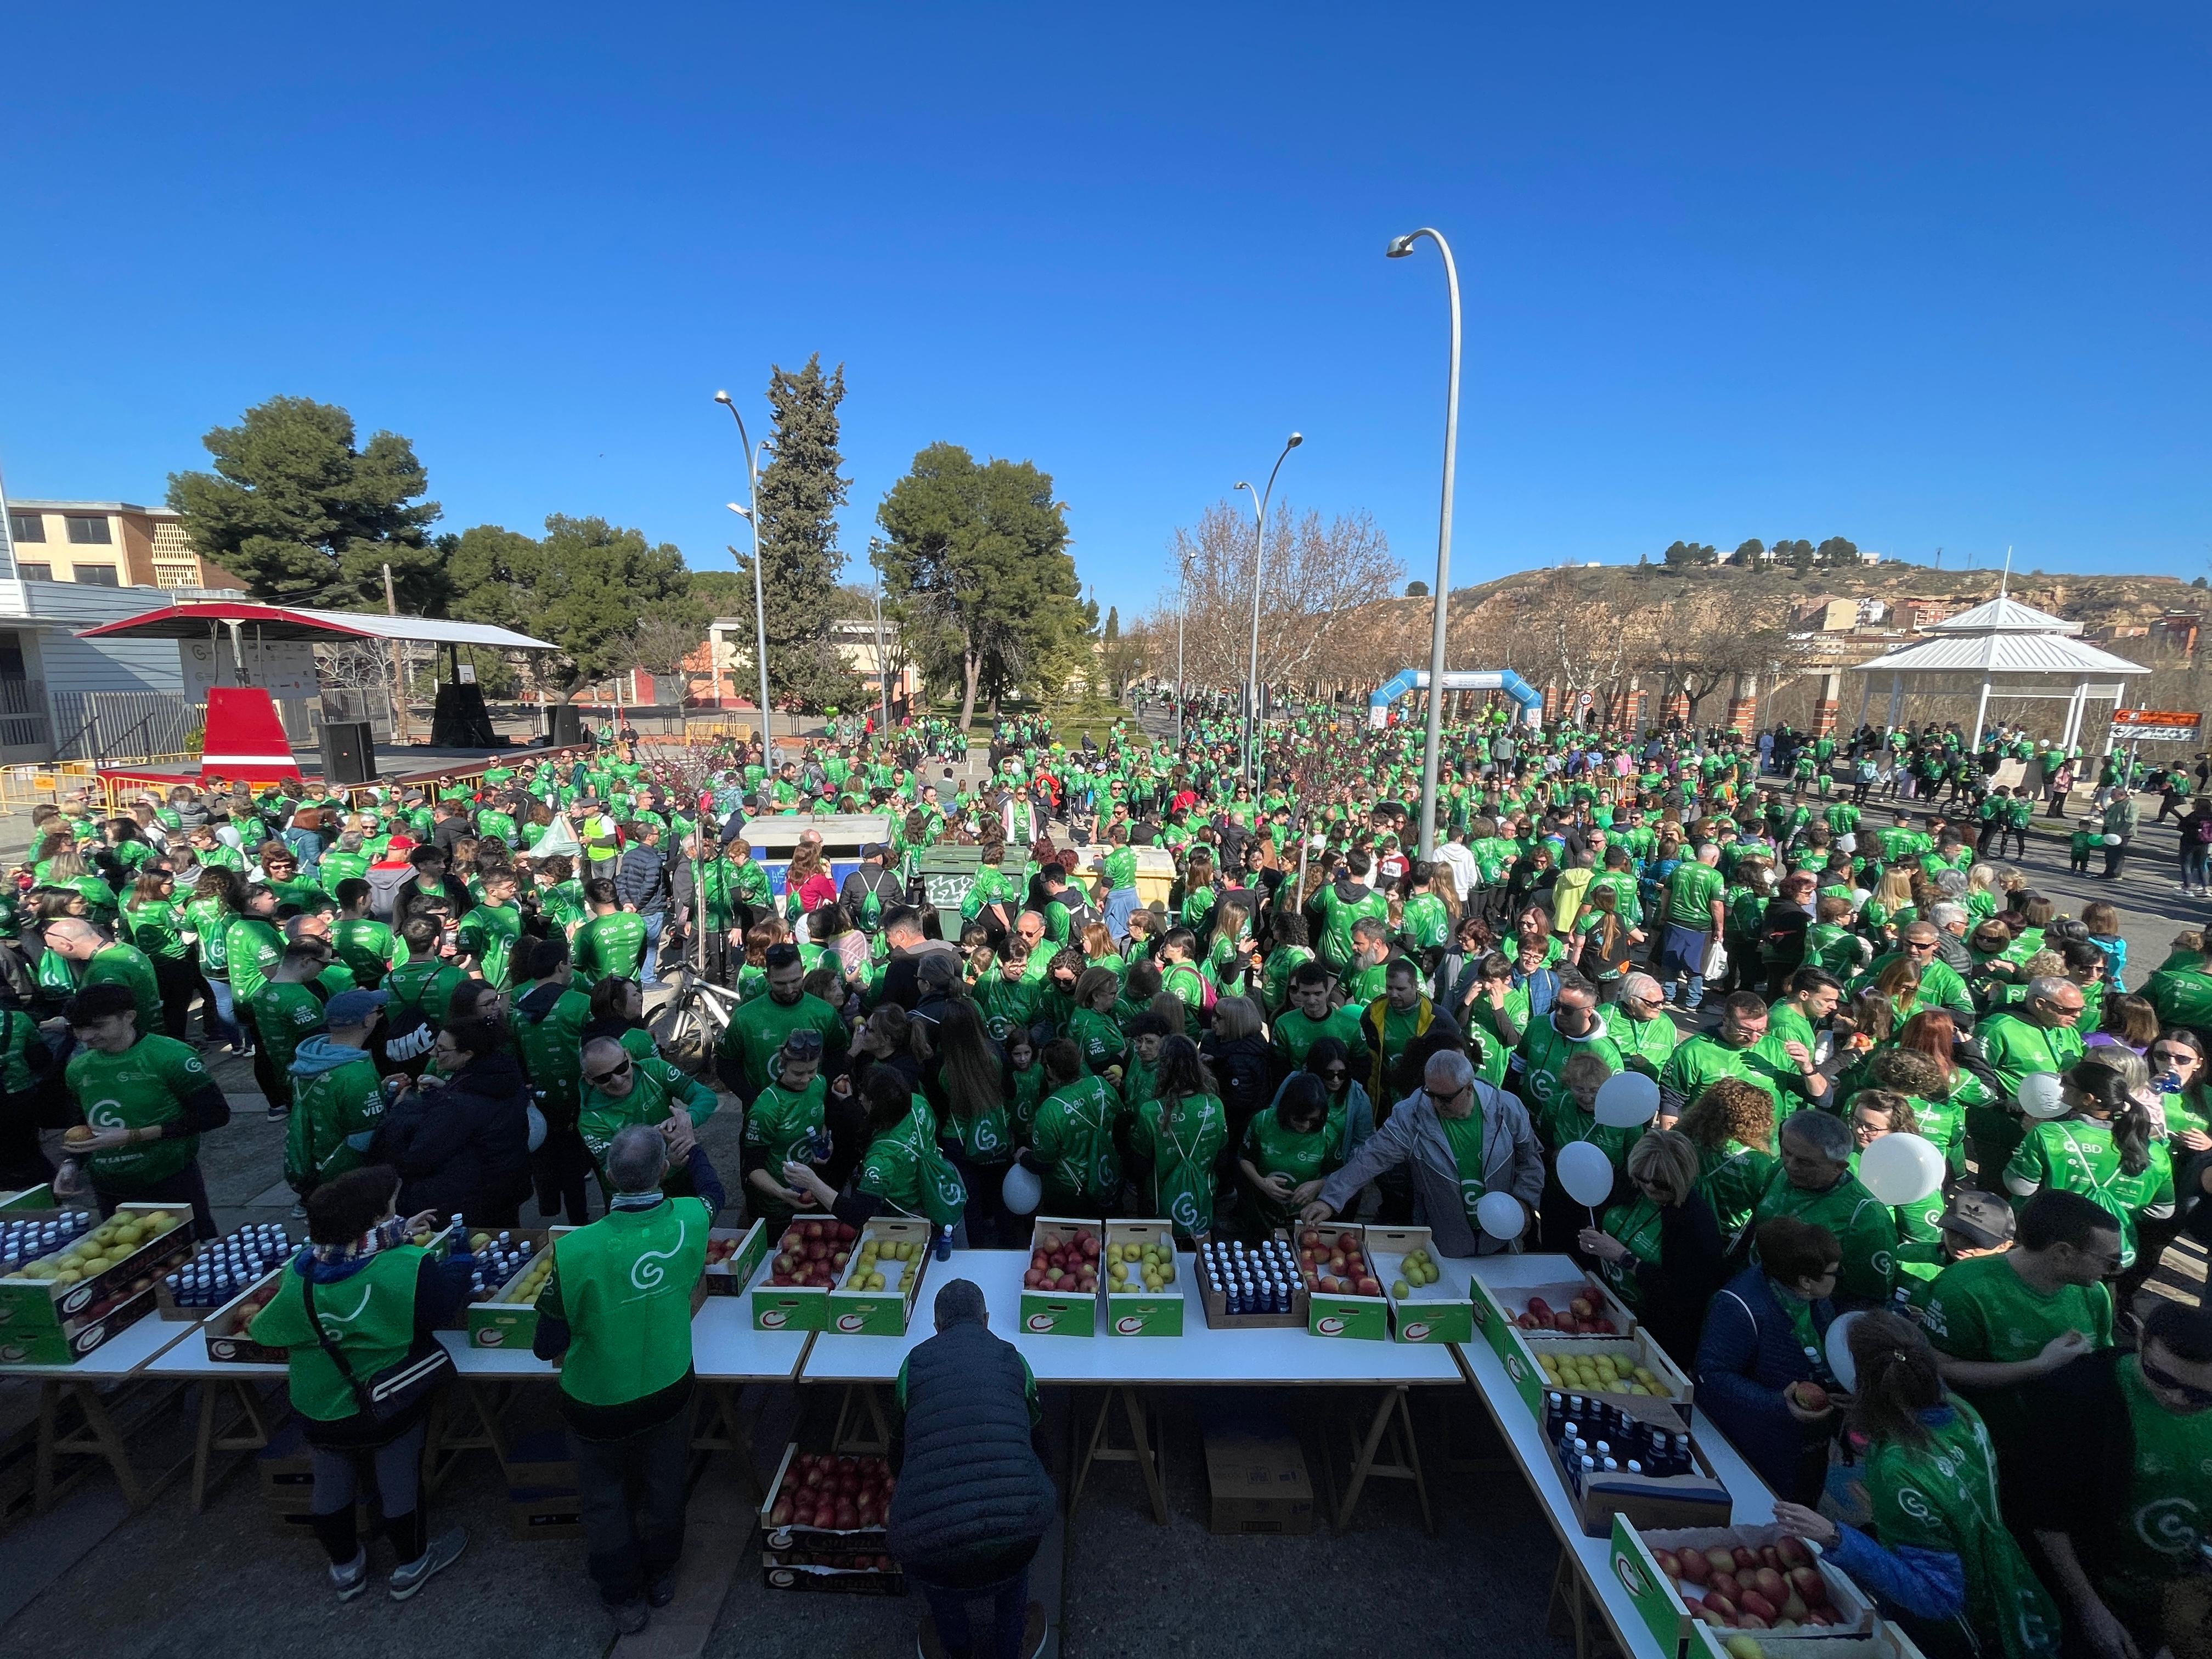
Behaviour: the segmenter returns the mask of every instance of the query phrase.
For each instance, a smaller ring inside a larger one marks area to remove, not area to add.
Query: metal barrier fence
[[[55,757],[59,761],[92,761],[104,765],[139,764],[187,758],[199,752],[204,738],[205,704],[159,694],[131,692],[55,693],[52,698]]]

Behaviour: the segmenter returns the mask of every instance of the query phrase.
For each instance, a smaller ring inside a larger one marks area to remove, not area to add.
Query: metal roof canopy
[[[79,630],[80,637],[197,639],[222,625],[252,629],[263,641],[326,641],[347,638],[384,638],[442,645],[466,645],[517,651],[555,651],[560,647],[501,627],[448,620],[269,605],[246,602],[179,602],[120,620]]]
[[[2002,583],[1997,597],[1923,630],[1938,636],[1886,653],[1854,669],[1867,675],[1861,712],[1862,725],[1875,674],[1887,671],[1893,678],[1889,726],[1896,726],[1905,674],[1964,675],[1979,678],[1979,695],[1970,746],[1978,748],[1990,698],[2066,698],[2070,703],[2061,747],[2070,750],[2078,739],[2084,704],[2093,696],[2111,697],[2117,706],[2125,697],[2125,676],[2148,674],[2148,669],[2079,641],[2081,625],[2023,605],[2006,595]],[[1995,680],[2007,675],[2064,677],[2074,683],[2069,689],[1996,690]],[[2116,681],[2108,688],[2092,686],[2093,678]]]

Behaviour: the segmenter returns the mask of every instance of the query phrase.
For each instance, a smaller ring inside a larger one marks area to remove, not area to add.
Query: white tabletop
[[[702,1382],[787,1382],[797,1376],[813,1332],[755,1329],[751,1324],[750,1297],[741,1296],[709,1296],[692,1322],[694,1367]]]
[[[1030,1257],[1024,1250],[956,1250],[950,1262],[932,1261],[907,1334],[901,1337],[819,1334],[806,1357],[803,1376],[809,1382],[890,1382],[910,1350],[934,1332],[929,1310],[937,1288],[954,1277],[969,1279],[983,1291],[994,1331],[1011,1340],[1025,1357],[1039,1385],[1194,1385],[1276,1383],[1345,1386],[1455,1383],[1463,1380],[1447,1346],[1316,1337],[1297,1327],[1219,1330],[1206,1325],[1192,1255],[1178,1254],[1176,1285],[1185,1294],[1184,1332],[1181,1337],[1106,1335],[1103,1308],[1090,1338],[1023,1333],[1018,1312],[1023,1279]],[[1452,1284],[1455,1264],[1446,1263],[1444,1283]]]
[[[198,1328],[196,1323],[167,1321],[151,1311],[74,1363],[57,1364],[17,1364],[0,1365],[0,1376],[82,1381],[110,1381],[132,1376],[147,1368],[154,1358]]]
[[[1489,1403],[1505,1441],[1563,1542],[1577,1555],[1585,1577],[1615,1634],[1638,1659],[1673,1659],[1671,1648],[1664,1656],[1612,1566],[1609,1539],[1586,1537],[1537,1416],[1529,1411],[1494,1350],[1479,1335],[1461,1349],[1476,1387]],[[1731,1524],[1753,1525],[1772,1521],[1772,1495],[1733,1448],[1699,1413],[1692,1428],[1695,1442],[1732,1498]],[[1582,1276],[1570,1257],[1559,1255],[1499,1255],[1476,1259],[1475,1275],[1492,1285],[1526,1285],[1569,1282]]]
[[[148,1374],[246,1381],[287,1378],[289,1367],[281,1363],[218,1362],[209,1358],[204,1326],[192,1326],[185,1338],[157,1356],[147,1367]]]

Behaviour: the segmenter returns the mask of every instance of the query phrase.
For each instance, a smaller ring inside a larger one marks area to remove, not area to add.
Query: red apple
[[[1808,1612],[1802,1622],[1808,1627],[1826,1627],[1835,1626],[1841,1621],[1830,1608],[1824,1607],[1814,1607]]]
[[[1382,1292],[1378,1281],[1370,1277],[1362,1278],[1357,1281],[1358,1295],[1370,1297],[1379,1297]]]
[[[1571,1334],[1575,1331],[1577,1322],[1571,1314],[1565,1312],[1559,1312],[1553,1316],[1553,1328],[1562,1334]]]
[[[1769,1566],[1760,1566],[1752,1576],[1751,1584],[1763,1597],[1778,1607],[1788,1597],[1790,1588],[1780,1572]]]
[[[1540,1319],[1548,1319],[1551,1310],[1546,1300],[1540,1297],[1531,1297],[1527,1305],[1526,1312]]]
[[[1830,1598],[1824,1579],[1817,1567],[1809,1565],[1791,1569],[1786,1575],[1788,1584],[1800,1595],[1809,1607],[1816,1611],[1828,1605]]]
[[[1709,1591],[1704,1598],[1703,1611],[1717,1613],[1722,1623],[1733,1626],[1735,1622],[1738,1615],[1735,1605],[1717,1593]]]
[[[1722,1596],[1732,1603],[1739,1601],[1743,1593],[1740,1583],[1731,1572],[1716,1572],[1711,1578],[1710,1587],[1712,1593]]]
[[[1811,1557],[1802,1542],[1796,1538],[1785,1535],[1779,1540],[1775,1547],[1779,1559],[1778,1565],[1784,1571],[1811,1565]]]
[[[1698,1549],[1686,1549],[1678,1553],[1677,1561],[1680,1577],[1685,1582],[1701,1586],[1709,1583],[1711,1576],[1711,1568],[1704,1553]]]
[[[787,1499],[779,1501],[771,1510],[770,1522],[772,1526],[779,1528],[789,1525],[793,1518],[793,1504]]]
[[[1706,1560],[1714,1573],[1734,1573],[1735,1563],[1732,1551],[1717,1547],[1706,1549],[1704,1553]]]
[[[1588,1297],[1577,1297],[1570,1301],[1570,1310],[1577,1319],[1588,1319],[1594,1316],[1595,1308]]]
[[[1733,1552],[1735,1565],[1739,1577],[1755,1571],[1761,1563],[1756,1550],[1747,1546],[1737,1546]]]
[[[1671,1580],[1679,1580],[1682,1576],[1679,1561],[1674,1552],[1662,1548],[1655,1547],[1652,1552],[1656,1562],[1665,1575]]]
[[[1779,1614],[1776,1605],[1755,1589],[1746,1589],[1740,1599],[1740,1607],[1747,1619],[1755,1616],[1764,1622],[1769,1622]]]

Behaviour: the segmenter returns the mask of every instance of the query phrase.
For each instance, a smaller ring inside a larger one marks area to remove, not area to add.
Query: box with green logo
[[[1299,1234],[1299,1267],[1310,1292],[1307,1328],[1310,1334],[1322,1337],[1386,1340],[1389,1334],[1388,1303],[1366,1258],[1365,1228],[1355,1224],[1324,1224],[1304,1228]]]
[[[551,1229],[507,1229],[511,1243],[530,1242],[533,1250],[529,1261],[481,1301],[471,1303],[465,1311],[464,1321],[471,1347],[529,1350],[534,1342],[538,1317],[535,1303],[551,1271],[552,1240],[574,1229],[564,1226]]]
[[[0,1363],[68,1364],[82,1356],[157,1306],[155,1288],[161,1276],[190,1257],[192,1250],[191,1212],[188,1206],[139,1201],[119,1205],[112,1215],[61,1250],[24,1264],[15,1275],[0,1280]],[[48,1212],[18,1212],[18,1219],[46,1219]]]
[[[1510,1328],[1510,1350],[1501,1356],[1506,1371],[1533,1415],[1542,1416],[1544,1391],[1552,1389],[1625,1401],[1652,1397],[1668,1401],[1688,1420],[1694,1389],[1690,1380],[1644,1329],[1620,1339],[1580,1339]]]
[[[1758,1632],[1754,1638],[1762,1659],[1925,1659],[1901,1626],[1877,1617],[1870,1632],[1846,1632],[1815,1628],[1778,1633],[1770,1630]],[[1737,1659],[1726,1647],[1730,1632],[1697,1621],[1684,1659]]]
[[[831,1334],[864,1335],[903,1335],[930,1260],[934,1229],[927,1219],[879,1215],[863,1224],[842,1280],[828,1292],[824,1330]]]
[[[1453,1343],[1471,1341],[1473,1337],[1473,1304],[1463,1264],[1439,1256],[1428,1228],[1368,1226],[1364,1242],[1374,1278],[1388,1291],[1392,1340],[1403,1342]]]
[[[1607,1564],[1666,1656],[1680,1655],[1707,1620],[1699,1615],[1706,1595],[1733,1588],[1737,1573],[1749,1577],[1763,1569],[1780,1576],[1785,1598],[1776,1607],[1796,1605],[1806,1614],[1796,1632],[1783,1633],[1823,1642],[1818,1659],[1830,1659],[1829,1640],[1865,1635],[1875,1627],[1872,1605],[1850,1579],[1823,1559],[1817,1546],[1787,1538],[1774,1523],[1641,1531],[1625,1516],[1615,1516],[1611,1535]],[[1721,1571],[1711,1552],[1726,1551],[1732,1559],[1728,1581],[1716,1590],[1714,1581]],[[1725,1635],[1742,1610],[1726,1599],[1713,1615],[1729,1621],[1717,1634]],[[1763,1651],[1774,1632],[1761,1628],[1754,1632]],[[1696,1552],[1698,1562],[1686,1571],[1681,1561],[1685,1552]],[[1667,1571],[1665,1560],[1674,1563],[1675,1573]]]
[[[702,1284],[708,1296],[736,1296],[743,1293],[755,1272],[770,1254],[765,1223],[757,1221],[742,1232],[733,1229],[710,1229],[708,1258],[702,1273]]]
[[[1107,1261],[1105,1289],[1108,1333],[1120,1336],[1181,1336],[1184,1332],[1185,1285],[1175,1249],[1171,1224],[1164,1218],[1106,1221],[1103,1231]],[[1136,1289],[1116,1291],[1112,1275],[1114,1254],[1118,1248],[1123,1256],[1123,1284],[1136,1284]]]
[[[767,1250],[745,1285],[755,1328],[767,1330],[821,1330],[827,1323],[829,1288],[843,1274],[857,1236],[856,1231],[830,1215],[800,1214],[793,1217]]]
[[[1098,1288],[1085,1291],[1079,1288],[1085,1262],[1096,1275],[1103,1254],[1097,1224],[1071,1218],[1039,1216],[1034,1222],[1029,1267],[1025,1270],[1020,1303],[1021,1330],[1025,1334],[1091,1337],[1097,1334]],[[1072,1273],[1066,1264],[1076,1263]]]
[[[32,1210],[45,1210],[55,1208],[56,1201],[50,1185],[41,1185],[27,1188],[0,1194],[0,1212],[11,1212]]]

